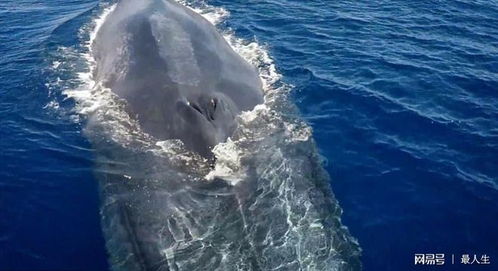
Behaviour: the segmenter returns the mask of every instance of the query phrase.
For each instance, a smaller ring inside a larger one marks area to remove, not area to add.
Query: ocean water
[[[343,210],[342,221],[362,247],[362,263],[365,270],[419,270],[413,263],[414,253],[432,253],[489,255],[493,264],[482,269],[494,270],[498,261],[498,52],[498,3],[494,1],[447,0],[414,2],[392,1],[229,1],[218,0],[206,2],[186,1],[196,9],[211,19],[249,61],[262,67],[262,75],[269,85],[286,85],[272,90],[286,92],[299,109],[301,118],[309,124],[331,179],[332,188]],[[85,84],[88,73],[86,48],[96,21],[112,3],[80,0],[0,1],[0,269],[65,269],[108,270],[107,257],[100,223],[98,186],[94,176],[94,152],[83,132],[89,112],[106,105],[105,97],[75,91]],[[448,264],[440,270],[469,270],[466,266]]]

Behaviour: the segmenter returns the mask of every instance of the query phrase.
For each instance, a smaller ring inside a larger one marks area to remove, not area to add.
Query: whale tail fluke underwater
[[[96,31],[90,49],[95,65],[92,71],[96,91],[107,92],[114,98],[113,106],[90,115],[85,132],[95,149],[96,161],[96,174],[100,183],[102,224],[112,270],[360,270],[360,247],[339,219],[342,211],[331,190],[329,178],[322,165],[308,126],[297,117],[296,110],[284,92],[268,92],[257,68],[240,56],[210,22],[190,8],[171,0],[124,0],[115,4]],[[117,139],[109,134],[123,126],[130,131]],[[118,114],[130,116],[126,122],[111,120],[106,116]]]

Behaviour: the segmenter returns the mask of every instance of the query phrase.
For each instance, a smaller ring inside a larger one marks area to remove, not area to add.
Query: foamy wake
[[[137,122],[130,118],[124,109],[124,103],[111,90],[104,87],[93,78],[93,72],[96,66],[92,53],[91,46],[96,37],[97,33],[107,17],[114,9],[115,5],[104,7],[100,16],[83,28],[81,32],[87,32],[87,38],[84,44],[84,52],[79,55],[86,67],[77,73],[78,87],[66,89],[63,93],[66,97],[74,99],[76,103],[75,110],[78,116],[82,116],[87,119],[89,126],[116,143],[125,146],[140,146],[159,155],[170,157],[177,160],[182,158],[184,163],[190,163],[192,159],[203,160],[182,148],[182,143],[177,140],[155,141],[141,131]],[[255,128],[254,122],[258,119],[270,116],[278,119],[278,114],[273,113],[276,102],[289,91],[290,86],[282,83],[281,78],[266,48],[255,41],[248,41],[238,38],[228,29],[221,29],[217,28],[237,53],[258,69],[263,85],[265,96],[265,103],[257,106],[251,111],[242,113],[239,118],[240,125],[239,130],[243,130],[248,127]],[[234,183],[243,178],[243,171],[240,165],[240,159],[244,152],[239,146],[247,137],[240,136],[236,139],[230,139],[216,146],[213,151],[217,158],[216,166],[206,175],[207,179],[221,177]],[[183,0],[177,0],[182,4],[190,8],[217,26],[229,17],[229,12],[223,8],[210,6],[204,3],[194,6]],[[309,127],[303,126],[298,127],[293,124],[283,124],[286,125],[288,135],[296,140],[307,140],[311,134]],[[61,64],[59,60],[53,62],[53,68],[57,69]],[[59,106],[55,103],[47,105],[55,108]],[[281,118],[276,122],[282,122]]]

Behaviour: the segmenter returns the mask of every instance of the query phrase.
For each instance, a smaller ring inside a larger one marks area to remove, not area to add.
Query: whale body
[[[107,135],[114,123],[89,122],[87,132],[96,154],[96,174],[100,182],[102,226],[112,269],[154,271],[179,270],[185,271],[210,270],[361,270],[358,245],[340,221],[341,211],[329,186],[329,181],[311,138],[299,135],[296,140],[288,127],[300,128],[299,122],[291,122],[292,114],[281,114],[256,107],[255,117],[244,119],[237,116],[263,102],[261,82],[255,69],[234,52],[212,24],[190,9],[171,0],[121,0],[106,18],[95,39],[91,49],[97,65],[94,71],[94,79],[125,102],[125,111],[140,124],[140,128],[156,140],[180,139],[187,149],[204,157],[212,157],[212,147],[230,137],[225,146],[232,146],[238,158],[233,173],[239,182],[228,182],[229,176],[214,175],[208,179],[213,160],[196,158],[172,145],[167,155],[157,154],[146,146],[142,148],[131,144],[121,144]],[[216,155],[215,165],[227,158]],[[176,158],[187,154],[188,158],[178,162]]]
[[[236,125],[234,118],[242,111],[250,110],[263,101],[261,82],[256,69],[239,56],[209,22],[191,10],[173,1],[151,0],[125,0],[120,2],[101,27],[94,42],[92,49],[97,66],[93,77],[126,101],[128,113],[138,120],[143,131],[160,140],[173,139],[180,139],[186,147],[204,156],[210,156],[210,149],[230,136]]]

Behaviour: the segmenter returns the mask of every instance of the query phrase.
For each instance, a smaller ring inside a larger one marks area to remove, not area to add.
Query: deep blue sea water
[[[489,255],[492,263],[486,270],[498,270],[498,27],[498,2],[461,0],[413,1],[390,0],[376,1],[300,1],[278,0],[254,1],[214,0],[207,3],[225,8],[231,14],[219,27],[232,29],[237,37],[264,44],[286,83],[293,84],[292,98],[298,106],[302,116],[311,126],[320,151],[327,160],[326,168],[332,179],[332,187],[344,211],[343,222],[358,240],[363,250],[362,262],[365,270],[427,270],[413,265],[414,253],[432,253]],[[52,72],[53,59],[63,47],[77,47],[82,41],[82,28],[100,14],[102,8],[98,1],[82,0],[5,0],[0,2],[0,269],[62,269],[107,270],[106,255],[99,219],[98,189],[93,174],[93,159],[91,146],[81,132],[85,120],[75,120],[70,113],[75,103],[70,99],[64,99],[62,91],[49,84],[56,79],[63,81],[75,75]],[[434,270],[472,270],[467,265],[448,265]],[[55,99],[60,101],[58,109],[49,105]]]

